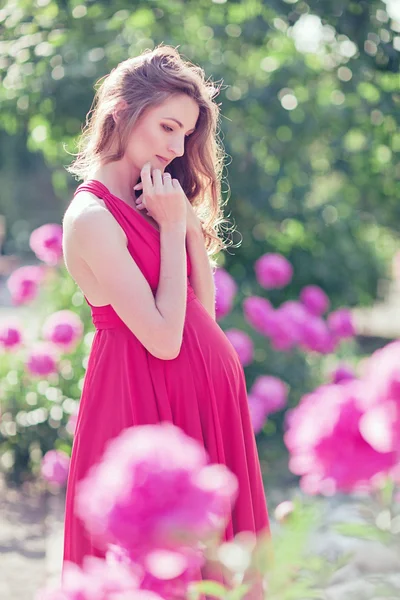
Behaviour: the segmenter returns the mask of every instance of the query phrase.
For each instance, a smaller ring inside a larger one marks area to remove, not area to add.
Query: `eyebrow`
[[[163,118],[171,120],[175,122],[179,125],[180,128],[184,128],[184,125],[178,120],[172,117],[163,117]],[[195,128],[192,129],[187,132],[187,133],[191,133],[195,131]]]

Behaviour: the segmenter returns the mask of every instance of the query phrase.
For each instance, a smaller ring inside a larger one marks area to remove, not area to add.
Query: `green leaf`
[[[216,582],[209,580],[205,580],[203,581],[194,583],[190,586],[192,590],[201,594],[201,593],[217,598],[226,598],[229,590],[222,585]]]
[[[388,534],[377,528],[371,525],[363,523],[343,523],[335,526],[335,530],[340,533],[347,536],[352,537],[371,540],[377,540],[382,542],[386,542],[388,538]]]

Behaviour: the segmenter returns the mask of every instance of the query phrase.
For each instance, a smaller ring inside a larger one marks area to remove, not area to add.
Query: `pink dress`
[[[254,434],[250,419],[244,373],[236,351],[218,324],[212,319],[196,296],[188,280],[187,306],[182,345],[178,357],[172,360],[159,359],[150,354],[109,305],[98,307],[91,306],[93,323],[96,329],[87,368],[74,438],[67,489],[65,523],[64,559],[81,565],[84,555],[104,556],[95,548],[82,523],[74,514],[74,499],[76,482],[83,478],[90,467],[100,459],[108,441],[127,427],[170,421],[201,443],[207,451],[211,462],[225,464],[238,478],[240,491],[225,533],[225,539],[230,539],[240,531],[258,532],[268,529],[268,516]],[[92,180],[79,186],[76,191],[87,190],[102,199],[127,236],[128,250],[155,293],[158,285],[160,266],[160,234],[139,212],[114,195],[100,182]],[[188,254],[188,277],[192,271]]]

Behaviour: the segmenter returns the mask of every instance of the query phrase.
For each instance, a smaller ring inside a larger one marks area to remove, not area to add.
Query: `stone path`
[[[0,481],[0,598],[6,600],[33,600],[36,592],[48,582],[57,582],[59,578],[62,558],[62,544],[63,534],[62,527],[64,507],[63,494],[50,495],[42,490],[33,488],[28,491],[6,488],[4,481]]]

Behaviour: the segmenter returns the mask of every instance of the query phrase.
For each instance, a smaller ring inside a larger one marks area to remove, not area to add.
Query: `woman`
[[[88,364],[75,433],[67,492],[64,559],[81,565],[84,554],[103,555],[93,544],[73,511],[76,484],[100,458],[108,441],[127,427],[170,421],[204,445],[212,461],[226,464],[238,477],[240,491],[225,533],[226,540],[241,531],[259,532],[268,528],[268,518],[256,445],[250,419],[243,370],[236,352],[215,320],[213,276],[209,257],[224,246],[218,236],[218,227],[223,220],[221,213],[220,184],[223,154],[217,140],[218,107],[212,100],[216,90],[206,82],[201,69],[183,60],[173,48],[162,46],[120,64],[101,83],[82,138],[80,152],[69,170],[83,179],[64,217],[64,257],[69,272],[83,292],[90,306],[96,331]]]

